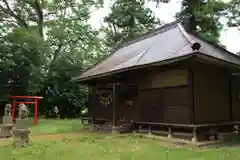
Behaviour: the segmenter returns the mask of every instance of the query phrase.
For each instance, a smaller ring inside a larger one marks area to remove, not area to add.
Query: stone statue
[[[2,124],[0,124],[0,137],[11,137],[12,135],[11,131],[13,126],[13,123],[11,113],[12,108],[11,104],[6,104],[4,110],[4,116],[2,118]]]
[[[57,115],[59,111],[57,106],[55,106],[54,109],[54,113]]]
[[[13,136],[13,143],[12,143],[14,147],[24,147],[28,145],[29,139],[29,134],[30,132],[29,127],[29,123],[28,116],[29,112],[26,105],[25,104],[21,104],[19,105],[18,118],[17,117],[15,125],[12,130]]]
[[[12,105],[10,104],[6,104],[4,110],[4,116],[11,116]]]
[[[28,114],[29,112],[26,105],[24,104],[20,104],[19,107],[19,117],[20,119],[24,119],[28,117]]]

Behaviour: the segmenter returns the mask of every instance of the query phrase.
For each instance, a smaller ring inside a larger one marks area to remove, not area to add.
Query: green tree
[[[33,0],[13,1],[1,0],[0,7],[0,18],[2,23],[0,25],[0,72],[1,80],[4,84],[1,89],[1,98],[5,100],[8,94],[15,94],[28,95],[33,94],[42,95],[44,99],[39,111],[44,112],[48,115],[49,111],[52,110],[53,105],[59,106],[62,116],[66,117],[79,115],[81,109],[85,107],[87,93],[86,89],[71,81],[72,77],[80,73],[99,56],[101,45],[99,38],[97,38],[98,32],[91,27],[87,22],[92,11],[101,6],[101,2],[92,0],[85,1],[71,0],[67,1],[63,0],[43,1],[45,0]]]
[[[223,26],[219,21],[221,16],[225,14],[225,12],[228,8],[228,4],[225,3],[221,1],[215,0],[183,0],[180,13],[177,13],[176,17],[181,19],[182,18],[189,18],[189,23],[188,23],[190,31],[195,33],[201,37],[213,43],[218,44],[219,44],[219,42],[220,32]],[[152,0],[157,2],[158,3],[164,2],[166,3],[170,1],[165,0]]]
[[[105,34],[105,40],[106,45],[110,47],[115,47],[119,42],[135,38],[139,35],[154,28],[161,23],[160,22],[155,16],[154,16],[152,11],[149,8],[145,7],[145,1],[141,0],[116,0],[111,7],[111,11],[108,16],[104,17],[104,22],[106,22],[107,26],[102,28]]]
[[[232,0],[229,4],[229,9],[227,13],[227,17],[229,21],[228,24],[231,27],[239,27],[240,25],[240,0]]]
[[[182,11],[176,16],[183,18],[183,17],[188,15],[192,16],[190,19],[190,30],[196,33],[203,38],[211,42],[218,44],[219,42],[220,32],[223,26],[220,21],[219,22],[221,16],[227,8],[228,5],[220,1],[214,0],[209,0],[205,2],[203,2],[199,0],[195,0],[189,1],[190,0],[185,0],[184,2],[183,0]]]

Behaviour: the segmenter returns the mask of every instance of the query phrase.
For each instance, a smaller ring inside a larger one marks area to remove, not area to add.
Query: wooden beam
[[[233,114],[232,111],[233,113],[232,104],[232,79],[230,75],[229,78],[229,105],[230,119],[232,122],[233,118]]]
[[[92,116],[91,114],[92,118],[92,124],[95,124],[96,122],[96,120],[95,115],[96,117],[95,113],[96,114],[95,110],[96,104],[95,106],[96,100],[96,88],[97,87],[93,86],[89,88],[91,94],[90,97],[90,103],[89,107],[90,107],[92,114],[91,112]]]
[[[195,124],[195,113],[194,98],[194,72],[193,70],[189,68],[188,71],[188,91],[189,95],[188,93],[189,103],[188,102],[189,106],[189,109],[191,113],[191,118],[192,124]]]
[[[142,125],[149,125],[162,126],[178,128],[192,128],[197,127],[199,128],[210,127],[227,126],[236,125],[240,125],[240,121],[224,122],[217,123],[195,124],[196,125],[192,124],[181,124],[171,123],[167,123],[151,122],[146,122],[136,121],[134,122],[133,123],[133,124]]]
[[[35,104],[35,102],[31,102],[25,101],[26,102],[22,101],[19,101],[21,102],[16,102],[16,104]]]

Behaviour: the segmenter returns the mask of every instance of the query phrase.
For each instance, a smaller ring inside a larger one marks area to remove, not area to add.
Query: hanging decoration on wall
[[[108,95],[109,96],[104,97],[100,95],[100,102],[103,106],[107,106],[112,103],[112,93]]]
[[[133,104],[132,100],[126,100],[125,102],[127,106],[132,106],[132,102]]]

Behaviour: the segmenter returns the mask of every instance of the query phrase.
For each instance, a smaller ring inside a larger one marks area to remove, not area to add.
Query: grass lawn
[[[38,125],[34,125],[32,119],[31,134],[32,135],[36,135],[49,134],[66,133],[78,132],[79,131],[82,129],[81,122],[80,120],[50,120],[42,119],[41,121],[40,119]]]
[[[81,128],[79,120],[41,120],[38,126],[32,127],[32,133],[30,147],[14,149],[9,145],[1,145],[0,150],[1,160],[56,160],[75,160],[79,159],[84,160],[153,160],[224,160],[235,160],[240,159],[240,147],[224,147],[217,149],[209,149],[203,148],[197,149],[171,145],[167,145],[159,140],[143,138],[136,136],[116,136],[111,134],[107,135],[80,131]],[[68,132],[75,132],[73,133],[66,133]],[[52,135],[46,135],[50,133]]]

